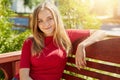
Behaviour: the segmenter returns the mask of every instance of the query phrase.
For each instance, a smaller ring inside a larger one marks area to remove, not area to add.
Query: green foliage
[[[10,30],[8,34],[6,31],[5,35],[3,32],[0,36],[1,36],[0,39],[0,53],[2,53],[14,51],[20,50],[22,46],[24,40],[30,35],[30,31],[28,30],[24,32],[17,34],[17,32],[15,31]]]
[[[94,16],[89,14],[89,10],[87,1],[86,3],[81,2],[83,1],[81,0],[63,0],[65,1],[60,0],[56,0],[57,3],[58,1],[58,6],[61,13],[63,17],[64,23],[67,29],[68,28],[82,28],[87,29],[85,28],[90,29],[97,29],[99,28],[101,24],[99,20],[96,20],[98,19]]]
[[[10,4],[9,0],[0,0],[0,31],[3,31],[1,32],[5,34],[5,29],[7,32],[10,28],[10,26],[12,26],[10,22],[9,23],[9,18],[13,13],[10,8]],[[9,26],[9,27],[8,28],[8,26]],[[1,34],[1,33],[0,32],[0,34]]]
[[[40,2],[44,0],[24,0],[24,5],[30,7],[28,8],[33,8],[31,7],[36,6],[36,4],[40,3]]]
[[[10,8],[11,2],[8,0],[0,0],[0,16],[1,18],[4,14],[4,17],[8,17],[8,15],[11,15],[13,13]]]
[[[9,22],[9,17],[13,14],[15,14],[11,11],[10,7],[10,3],[9,0],[0,0],[0,53],[3,53],[13,51],[20,50],[24,39],[28,36],[30,35],[30,31],[29,30],[25,32],[21,33],[20,33],[17,31],[12,30],[12,23]]]
[[[82,23],[84,27],[82,28],[87,29],[100,29],[101,23],[102,22],[93,15],[89,15],[84,17],[85,21],[82,22]]]
[[[4,71],[0,70],[0,80],[4,80],[5,77],[3,72]]]

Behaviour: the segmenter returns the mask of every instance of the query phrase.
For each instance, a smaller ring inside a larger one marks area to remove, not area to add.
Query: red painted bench
[[[97,42],[90,46],[86,48],[86,53],[87,59],[86,57],[87,63],[87,67],[79,71],[75,66],[74,61],[75,63],[74,56],[74,55],[68,58],[68,61],[65,68],[63,75],[63,80],[120,80],[120,37],[116,38],[108,39],[106,39],[102,41]],[[17,73],[18,73],[19,65],[20,55],[20,51],[16,52],[0,54],[0,69],[3,70],[3,71],[5,75],[5,79],[7,80],[11,80],[12,77]],[[79,41],[78,41],[73,45],[74,47],[74,49]]]
[[[11,80],[15,74],[17,74],[19,70],[19,66],[20,56],[21,52],[19,51],[15,51],[17,52],[13,52],[0,54],[0,70],[2,70],[3,71],[5,76],[5,80]],[[1,79],[0,78],[0,80],[1,80]]]

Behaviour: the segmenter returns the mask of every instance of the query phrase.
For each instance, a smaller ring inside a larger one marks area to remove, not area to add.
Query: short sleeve
[[[90,30],[85,30],[73,29],[69,29],[67,30],[66,30],[71,41],[73,44],[76,40],[80,39],[84,39],[88,37],[89,35],[90,37]]]
[[[25,40],[22,47],[22,52],[20,62],[20,68],[30,68],[30,63],[31,65],[30,61],[31,57],[31,51],[32,39],[29,38]]]

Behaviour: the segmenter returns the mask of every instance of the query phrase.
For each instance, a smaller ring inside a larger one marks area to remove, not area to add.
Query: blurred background
[[[46,0],[53,3],[59,8],[61,13],[64,17],[63,19],[67,27],[69,26],[71,28],[88,28],[89,29],[94,28],[92,29],[97,28],[98,28],[98,26],[102,28],[100,29],[112,30],[113,25],[111,24],[107,24],[110,23],[114,23],[114,28],[118,28],[119,30],[119,25],[120,9],[120,0],[63,0],[65,1],[59,0]],[[10,0],[12,1],[11,8],[14,12],[20,15],[23,14],[31,14],[38,3],[39,4],[41,1],[45,1],[43,0]],[[26,24],[30,22],[27,20],[23,19],[18,21],[15,19],[15,23],[17,23],[17,22],[21,21],[20,23],[24,25],[28,26],[30,25]],[[75,19],[79,17],[81,19]],[[101,23],[102,21],[102,25],[100,22],[99,24],[99,19]],[[85,20],[86,22],[82,21]],[[71,16],[72,20],[70,18]],[[67,21],[65,20],[66,18],[67,20]],[[26,21],[25,23],[24,20]],[[109,27],[106,26],[111,26]],[[98,21],[96,21],[97,19]],[[97,27],[96,25],[97,23]],[[88,21],[90,22],[87,22]],[[105,26],[107,27],[104,27]]]

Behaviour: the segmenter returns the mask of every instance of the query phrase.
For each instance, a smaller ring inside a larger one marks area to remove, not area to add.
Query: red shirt
[[[57,47],[55,43],[53,41],[53,37],[46,37],[44,40],[45,47],[42,51],[41,55],[39,56],[31,56],[31,50],[32,40],[30,38],[26,40],[25,41],[23,45],[22,50],[20,65],[20,68],[30,68],[30,75],[33,80],[60,80],[60,79],[62,76],[63,71],[67,60],[66,53],[66,51],[62,49]],[[86,37],[90,35],[90,32],[86,30],[87,31],[83,30],[73,30],[69,29],[71,30],[67,30],[68,35],[72,43],[78,39],[84,37]]]

